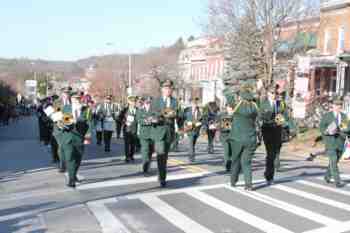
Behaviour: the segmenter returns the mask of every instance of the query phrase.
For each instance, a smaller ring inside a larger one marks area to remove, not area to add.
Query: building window
[[[339,28],[338,35],[338,53],[342,53],[344,51],[345,45],[345,30],[344,26],[343,26]]]

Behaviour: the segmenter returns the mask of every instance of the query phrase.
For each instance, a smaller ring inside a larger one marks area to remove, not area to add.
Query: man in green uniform
[[[330,183],[331,176],[334,179],[336,187],[339,188],[343,187],[344,185],[341,180],[339,174],[338,163],[343,153],[346,134],[349,133],[349,121],[344,113],[341,112],[342,106],[342,98],[337,98],[333,100],[332,109],[322,117],[320,124],[320,129],[325,145],[327,154],[329,159],[329,163],[328,168],[326,174],[324,178],[327,183]]]
[[[232,125],[233,105],[232,107],[233,102],[231,102],[227,101],[226,106],[226,111],[220,113],[218,118],[217,121],[219,126],[220,134],[220,140],[224,148],[224,166],[227,172],[231,171],[232,159],[232,141],[230,137],[230,133]]]
[[[231,145],[232,151],[232,164],[231,185],[235,186],[238,180],[240,171],[243,170],[244,177],[245,183],[245,189],[251,191],[252,189],[252,175],[251,164],[257,145],[256,120],[258,113],[258,108],[254,100],[253,89],[249,85],[245,85],[240,88],[238,102],[236,103],[232,119],[233,123],[231,129],[230,137],[232,141]]]
[[[74,123],[73,116],[69,114],[65,114],[62,121],[61,142],[61,147],[60,151],[65,159],[68,171],[68,175],[69,179],[67,186],[74,188],[77,181],[78,181],[77,176],[77,172],[80,166],[84,149],[84,135],[86,132],[86,128],[82,131],[76,128]]]
[[[184,114],[184,125],[185,131],[188,137],[189,145],[189,161],[194,163],[195,159],[195,148],[197,140],[200,134],[200,130],[202,125],[202,114],[198,105],[199,101],[199,98],[196,98],[192,99],[192,106],[185,109]]]
[[[167,163],[168,155],[172,141],[173,142],[175,131],[175,119],[177,118],[178,114],[176,110],[177,108],[177,103],[176,98],[172,97],[173,89],[173,83],[171,80],[167,80],[162,83],[162,97],[155,99],[152,103],[151,110],[155,118],[154,123],[155,126],[152,129],[152,137],[154,141],[155,145],[155,149],[157,156],[158,171],[159,171],[158,177],[161,187],[165,187],[166,185]]]
[[[137,117],[139,128],[139,135],[141,146],[141,150],[143,161],[143,172],[146,177],[149,173],[149,171],[151,160],[152,154],[154,150],[154,142],[153,142],[151,133],[153,125],[153,119],[151,109],[152,98],[150,97],[146,97],[144,103],[144,107],[137,110]]]
[[[266,158],[266,166],[264,175],[268,185],[272,185],[274,177],[275,169],[279,169],[280,165],[280,161],[279,156],[282,144],[282,127],[286,120],[285,109],[281,101],[276,98],[277,94],[275,88],[270,88],[267,92],[267,98],[263,99],[260,104],[259,117],[262,123],[262,127],[261,128],[267,155]]]
[[[137,116],[137,110],[136,103],[137,99],[136,96],[129,96],[128,99],[128,106],[123,109],[120,115],[121,119],[121,121],[125,124],[123,128],[123,135],[125,150],[125,160],[128,164],[130,161],[134,161],[134,156],[136,149],[138,124],[137,123],[136,114]]]
[[[62,151],[62,135],[63,129],[62,125],[57,124],[60,122],[55,121],[53,131],[53,136],[55,137],[57,144],[58,148],[59,162],[59,172],[63,174],[66,170],[66,161]],[[63,90],[63,93],[61,97],[61,103],[56,102],[56,108],[59,108],[63,115],[64,114],[72,114],[71,95],[71,91],[72,91],[71,87],[68,87]]]

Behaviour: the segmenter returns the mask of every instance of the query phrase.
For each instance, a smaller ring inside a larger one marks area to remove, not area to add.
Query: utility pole
[[[132,93],[132,84],[131,69],[132,69],[131,64],[131,55],[130,52],[128,56],[129,64],[128,79],[129,93],[127,94],[131,95]]]

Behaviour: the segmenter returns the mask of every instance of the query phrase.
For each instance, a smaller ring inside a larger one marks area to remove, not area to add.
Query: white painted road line
[[[350,221],[346,222],[344,222],[333,226],[329,226],[327,227],[321,228],[314,230],[312,230],[304,232],[302,233],[342,233],[350,230]]]
[[[87,204],[88,207],[94,215],[99,223],[101,227],[103,233],[131,233],[125,225],[106,207],[106,204],[111,203],[116,203],[118,199],[112,198],[111,199],[107,199],[99,201],[89,202]]]
[[[323,225],[327,225],[338,224],[341,222],[336,220],[322,215],[303,208],[290,204],[286,202],[275,199],[257,192],[247,192],[242,190],[238,188],[233,188],[229,186],[225,187],[242,195],[246,196],[264,203],[274,207],[279,208],[283,210],[294,214],[299,216],[310,220],[314,222],[317,222]]]
[[[214,197],[199,191],[193,191],[185,193],[204,203],[224,213],[250,225],[264,232],[275,233],[293,233],[287,229],[258,217],[245,211],[233,206],[226,203]]]
[[[157,197],[144,197],[140,199],[142,201],[160,215],[178,228],[185,232],[186,233],[213,233],[212,231],[194,221],[190,218],[186,216],[162,200]]]
[[[279,185],[275,185],[270,187],[274,188],[293,194],[302,197],[315,201],[331,206],[348,211],[350,211],[350,205],[340,202],[326,198],[310,193],[299,190],[285,186]]]
[[[157,180],[157,176],[152,177],[133,178],[127,179],[119,179],[108,181],[86,184],[79,185],[76,189],[81,190],[95,189],[102,188],[110,187],[127,185],[131,185],[143,183],[158,182]],[[174,175],[169,175],[167,181],[177,180],[193,178],[205,176],[209,174],[214,174],[210,172],[200,172],[198,173],[190,173]]]
[[[344,195],[349,196],[350,196],[350,191],[346,191],[332,187],[331,187],[324,185],[319,184],[304,180],[298,180],[297,182],[305,185],[321,189],[333,192]]]

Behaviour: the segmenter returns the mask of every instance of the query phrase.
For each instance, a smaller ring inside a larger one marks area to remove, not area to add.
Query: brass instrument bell
[[[67,114],[67,113],[63,115],[62,123],[65,125],[72,125],[74,123],[74,119],[72,114]]]
[[[280,114],[277,114],[275,118],[275,123],[279,126],[283,126],[281,125],[285,124],[286,121],[284,116],[283,115],[279,113]]]
[[[221,123],[221,128],[227,130],[231,129],[232,126],[231,119],[227,118],[224,118]]]
[[[171,118],[175,118],[176,117],[176,113],[174,109],[170,108],[164,108],[162,112],[162,116],[167,119]]]

